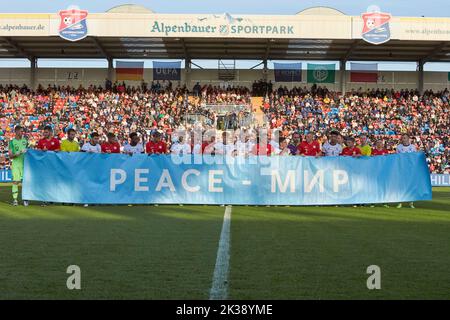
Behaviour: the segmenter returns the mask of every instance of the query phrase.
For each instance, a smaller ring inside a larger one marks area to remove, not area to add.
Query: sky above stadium
[[[427,2],[420,0],[326,0],[282,0],[272,1],[250,0],[156,0],[62,0],[55,1],[47,0],[43,1],[31,0],[0,0],[0,13],[43,13],[56,12],[69,6],[74,5],[92,12],[104,12],[113,7],[128,3],[142,5],[157,13],[220,13],[243,14],[261,14],[282,15],[295,14],[307,8],[318,6],[328,6],[339,10],[348,15],[359,15],[372,5],[380,7],[382,11],[390,13],[395,16],[410,16],[443,17],[450,15],[450,0],[431,0]],[[415,70],[414,63],[383,63],[378,67],[382,70]],[[450,71],[450,64],[440,64],[427,64],[424,70],[443,71]],[[57,67],[63,65],[67,66],[68,61],[50,61],[40,61],[39,66]],[[97,61],[84,61],[83,64],[89,67],[104,67],[105,63]],[[254,65],[254,61],[239,62],[238,67],[248,68]],[[217,67],[217,62],[202,61],[203,67]],[[0,66],[11,66],[10,62],[0,61]],[[69,66],[83,66],[78,62],[72,61]],[[150,68],[150,60],[145,65]],[[19,67],[25,62],[18,62]]]
[[[431,0],[426,2],[422,0],[307,0],[282,0],[272,1],[250,0],[173,0],[169,1],[165,0],[74,0],[67,1],[63,0],[54,1],[48,0],[43,1],[31,0],[0,0],[2,5],[0,11],[6,13],[28,12],[32,13],[41,12],[55,12],[71,5],[75,5],[93,12],[104,12],[115,6],[127,3],[132,3],[142,5],[156,12],[163,13],[215,13],[254,14],[294,14],[304,9],[315,6],[328,6],[339,10],[349,15],[359,15],[371,5],[376,5],[385,11],[398,16],[410,16],[443,17],[449,15],[450,7],[450,0]]]

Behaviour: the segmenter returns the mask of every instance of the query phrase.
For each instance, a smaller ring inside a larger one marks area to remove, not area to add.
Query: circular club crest
[[[320,68],[315,69],[313,73],[314,78],[319,82],[324,81],[327,79],[328,75],[328,70],[322,67],[318,67]]]

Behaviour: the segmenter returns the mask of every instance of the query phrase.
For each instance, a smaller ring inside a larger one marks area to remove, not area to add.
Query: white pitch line
[[[227,206],[225,210],[223,222],[219,244],[218,248],[216,261],[212,284],[209,300],[223,300],[227,299],[228,295],[228,274],[229,270],[230,248],[230,235],[231,213],[232,209],[231,206]]]

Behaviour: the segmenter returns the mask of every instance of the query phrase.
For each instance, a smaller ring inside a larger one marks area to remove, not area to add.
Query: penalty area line
[[[230,249],[230,231],[231,217],[232,207],[228,205],[225,210],[222,228],[219,243],[215,267],[213,277],[212,285],[209,298],[211,300],[223,300],[227,299],[228,295],[228,275],[229,271]]]

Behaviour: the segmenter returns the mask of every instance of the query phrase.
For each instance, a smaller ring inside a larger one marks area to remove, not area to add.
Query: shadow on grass
[[[0,282],[2,287],[0,299],[197,299],[208,299],[222,222],[223,209],[205,212],[204,208],[189,207],[183,219],[179,217],[179,207],[78,207],[51,206],[47,207],[22,207],[12,214],[24,217],[18,218],[4,212],[10,208],[0,208],[0,257]],[[82,273],[82,291],[69,291],[66,287],[67,267],[73,264],[80,266]]]
[[[271,207],[259,212],[263,220],[251,219],[259,208],[253,208],[242,211],[233,209],[230,284],[230,298],[257,299],[331,299],[445,299],[449,298],[448,287],[450,276],[447,270],[450,262],[450,245],[448,232],[450,223],[430,220],[409,219],[407,213],[401,215],[404,220],[399,220],[351,218],[352,213],[340,212],[349,208],[338,208],[330,213],[315,210],[300,213],[288,212],[294,208],[280,208],[280,212]],[[366,286],[368,275],[366,271],[367,267],[374,264],[380,266],[382,277],[382,290],[368,290]],[[345,215],[344,219],[335,219],[340,215]],[[370,216],[370,212],[366,212],[365,217]]]

